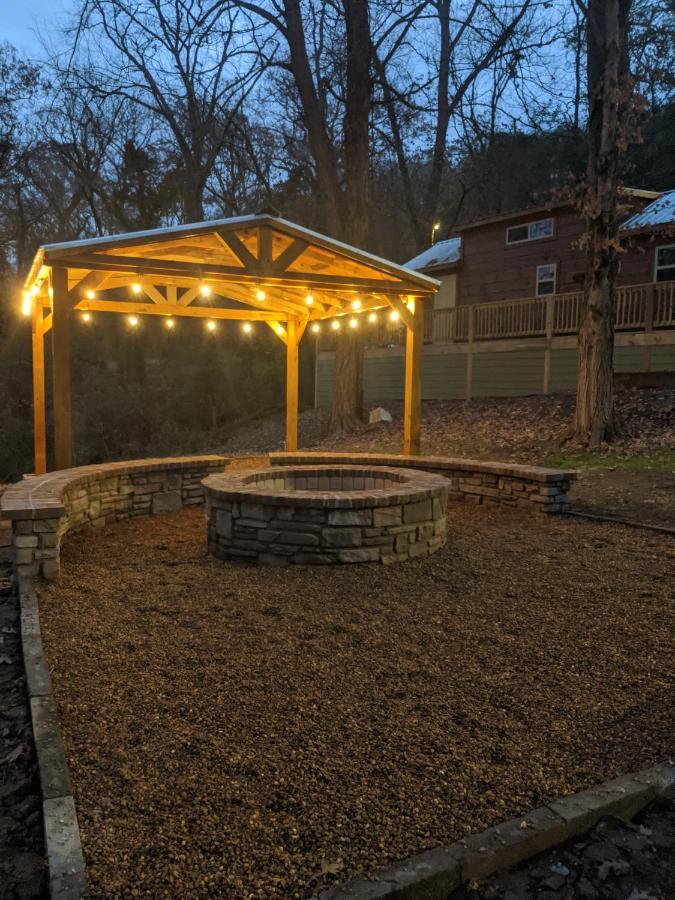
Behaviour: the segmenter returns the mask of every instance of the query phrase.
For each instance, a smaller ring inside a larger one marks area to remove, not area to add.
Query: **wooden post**
[[[69,339],[71,304],[68,294],[68,284],[67,269],[54,267],[51,271],[51,284],[53,292],[52,345],[53,379],[54,453],[55,469],[64,469],[72,466],[71,387],[70,382],[70,350]]]
[[[405,389],[404,408],[404,455],[419,455],[421,451],[420,431],[422,387],[421,383],[424,329],[424,302],[417,298],[414,302],[413,321],[413,327],[406,327]]]
[[[297,324],[294,319],[290,319],[287,323],[286,356],[286,451],[292,452],[298,450],[298,349]]]
[[[645,309],[644,332],[650,335],[653,331],[654,317],[656,302],[656,284],[652,283],[646,286]],[[652,345],[646,342],[643,351],[643,368],[645,372],[651,372],[652,366]]]
[[[468,314],[468,333],[467,352],[466,369],[465,392],[465,400],[469,401],[472,397],[473,365],[473,347],[475,335],[475,306],[470,306]]]
[[[34,474],[44,474],[46,470],[46,415],[45,392],[44,349],[43,309],[39,303],[34,302],[32,312],[32,361],[33,395],[34,447]]]
[[[554,326],[554,311],[555,295],[551,295],[546,298],[546,317],[545,321],[546,337],[546,346],[544,356],[543,394],[550,394],[551,361],[552,349],[552,342]]]

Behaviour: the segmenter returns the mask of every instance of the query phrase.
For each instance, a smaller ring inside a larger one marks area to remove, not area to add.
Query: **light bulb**
[[[91,314],[86,311],[81,314],[82,321],[87,322],[87,323],[91,321]]]
[[[265,291],[261,289],[258,289],[256,293],[256,299],[261,302],[265,300],[266,296]]]
[[[242,329],[245,333],[250,334],[252,330],[252,326],[250,322],[244,322],[242,326]]]
[[[167,329],[171,330],[174,329],[175,325],[175,319],[171,318],[167,318],[165,321],[165,325]]]
[[[317,335],[320,331],[320,325],[317,323],[313,323],[311,327],[311,331]]]
[[[96,296],[95,292],[90,289],[85,292],[85,297],[90,300],[94,300]]]
[[[206,325],[207,329],[211,332],[214,332],[216,329],[216,322],[212,320],[208,320]]]
[[[358,320],[354,317],[350,319],[349,323],[349,327],[353,329],[357,328],[358,326]]]
[[[368,322],[373,323],[377,322],[377,315],[375,312],[371,312],[368,317]]]
[[[37,296],[39,292],[39,288],[37,284],[35,284],[31,287],[30,292],[31,296],[33,297]]]
[[[26,316],[30,316],[32,313],[33,301],[31,296],[29,292],[24,292],[22,296],[21,309],[22,315]]]
[[[306,305],[311,306],[314,302],[314,298],[312,294],[307,294],[305,301]]]
[[[200,287],[200,294],[204,297],[208,297],[210,296],[212,292],[210,286],[206,284],[202,284]]]
[[[141,293],[142,291],[142,286],[139,282],[135,282],[131,284],[131,292],[137,295]]]
[[[332,330],[336,331],[340,329],[340,323],[338,319],[332,321],[331,326]]]
[[[399,314],[397,310],[392,310],[389,317],[392,322],[397,322],[399,319]]]
[[[128,324],[133,328],[136,328],[139,324],[139,320],[138,316],[134,315],[131,315],[127,317]]]
[[[356,298],[358,299],[353,300],[351,305],[354,310],[358,310],[360,309],[362,304],[360,299]]]

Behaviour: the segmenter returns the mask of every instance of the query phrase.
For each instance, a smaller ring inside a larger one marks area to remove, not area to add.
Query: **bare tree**
[[[157,0],[84,0],[77,26],[77,47],[89,56],[85,63],[70,69],[76,79],[101,96],[117,95],[149,113],[171,134],[182,169],[182,204],[184,220],[201,220],[204,216],[204,192],[215,162],[232,132],[244,102],[260,75],[262,54],[253,34],[242,30],[245,24],[228,5],[198,0],[178,0],[168,3]]]
[[[587,16],[587,87],[589,112],[585,210],[587,251],[584,296],[578,340],[578,379],[575,419],[575,438],[595,448],[604,440],[612,440],[617,430],[614,405],[613,368],[614,333],[613,318],[616,276],[618,268],[619,226],[617,215],[617,194],[621,153],[626,149],[629,129],[627,119],[632,92],[629,68],[628,31],[631,0],[589,0],[588,5],[576,0]]]

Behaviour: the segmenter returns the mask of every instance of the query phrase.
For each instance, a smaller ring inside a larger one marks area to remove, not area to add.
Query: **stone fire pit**
[[[379,561],[387,564],[434,552],[445,544],[448,482],[443,476],[409,469],[350,465],[317,465],[213,475],[204,479],[209,551],[222,559],[240,559],[266,565],[354,563]]]

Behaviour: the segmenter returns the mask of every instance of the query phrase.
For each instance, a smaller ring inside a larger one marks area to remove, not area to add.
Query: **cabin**
[[[432,308],[427,306],[422,390],[424,400],[520,395],[573,391],[576,387],[576,338],[580,316],[585,267],[584,222],[571,203],[559,202],[486,218],[456,227],[448,238],[437,242],[404,265],[440,281]],[[675,189],[664,193],[625,189],[621,198],[621,252],[615,312],[615,370],[619,379],[631,383],[661,383],[675,371]],[[367,403],[399,400],[403,390],[401,326],[382,321],[368,334],[364,365],[364,390]],[[322,337],[317,358],[316,405],[329,404],[332,391],[333,350],[330,337]]]

